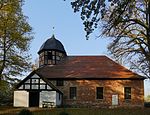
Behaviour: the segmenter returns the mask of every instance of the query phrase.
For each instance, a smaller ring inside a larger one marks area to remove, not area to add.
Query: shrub
[[[60,112],[59,115],[69,115],[67,112],[63,111],[64,112]]]
[[[19,113],[18,115],[32,115],[32,111],[31,113],[28,109],[22,109]]]
[[[146,107],[150,107],[150,102],[145,102],[144,105]]]

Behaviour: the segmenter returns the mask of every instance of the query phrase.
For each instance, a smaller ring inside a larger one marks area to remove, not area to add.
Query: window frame
[[[96,99],[100,100],[104,99],[104,87],[96,87]]]
[[[124,87],[124,99],[126,100],[130,100],[132,95],[131,87]]]
[[[47,60],[52,60],[52,51],[47,51]]]
[[[70,87],[69,92],[69,98],[75,100],[77,99],[77,87]]]
[[[56,86],[64,86],[64,80],[56,80]]]

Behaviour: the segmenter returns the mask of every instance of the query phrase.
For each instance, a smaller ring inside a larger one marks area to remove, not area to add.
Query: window
[[[48,59],[50,59],[51,61],[52,57],[52,52],[48,52]]]
[[[45,51],[41,56],[40,54],[40,59],[41,65],[44,64],[52,64],[53,57],[52,52],[53,51]],[[54,50],[53,52],[55,53]],[[55,55],[54,56],[55,58]]]
[[[76,93],[76,87],[70,87],[70,99],[76,99],[77,93],[76,95],[77,91]]]
[[[96,90],[96,99],[103,99],[103,87],[97,87]]]
[[[64,85],[64,81],[62,80],[57,80],[56,82],[56,86],[63,86]]]
[[[124,90],[124,98],[127,99],[131,99],[131,87],[125,87]]]

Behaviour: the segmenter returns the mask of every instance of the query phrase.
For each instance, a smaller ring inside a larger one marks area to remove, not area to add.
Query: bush
[[[60,115],[70,115],[66,112],[64,111],[59,114]]]
[[[146,107],[150,107],[150,102],[145,102],[144,105]]]
[[[28,109],[22,109],[19,113],[18,115],[32,115],[32,111],[31,113]]]

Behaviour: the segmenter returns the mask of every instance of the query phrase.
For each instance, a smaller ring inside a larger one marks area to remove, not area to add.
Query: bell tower
[[[46,65],[53,65],[57,64],[60,60],[63,60],[61,59],[67,56],[65,49],[64,48],[64,47],[60,41],[56,39],[54,35],[52,35],[52,37],[46,40],[40,48],[39,52],[38,50],[39,58],[39,67]]]

